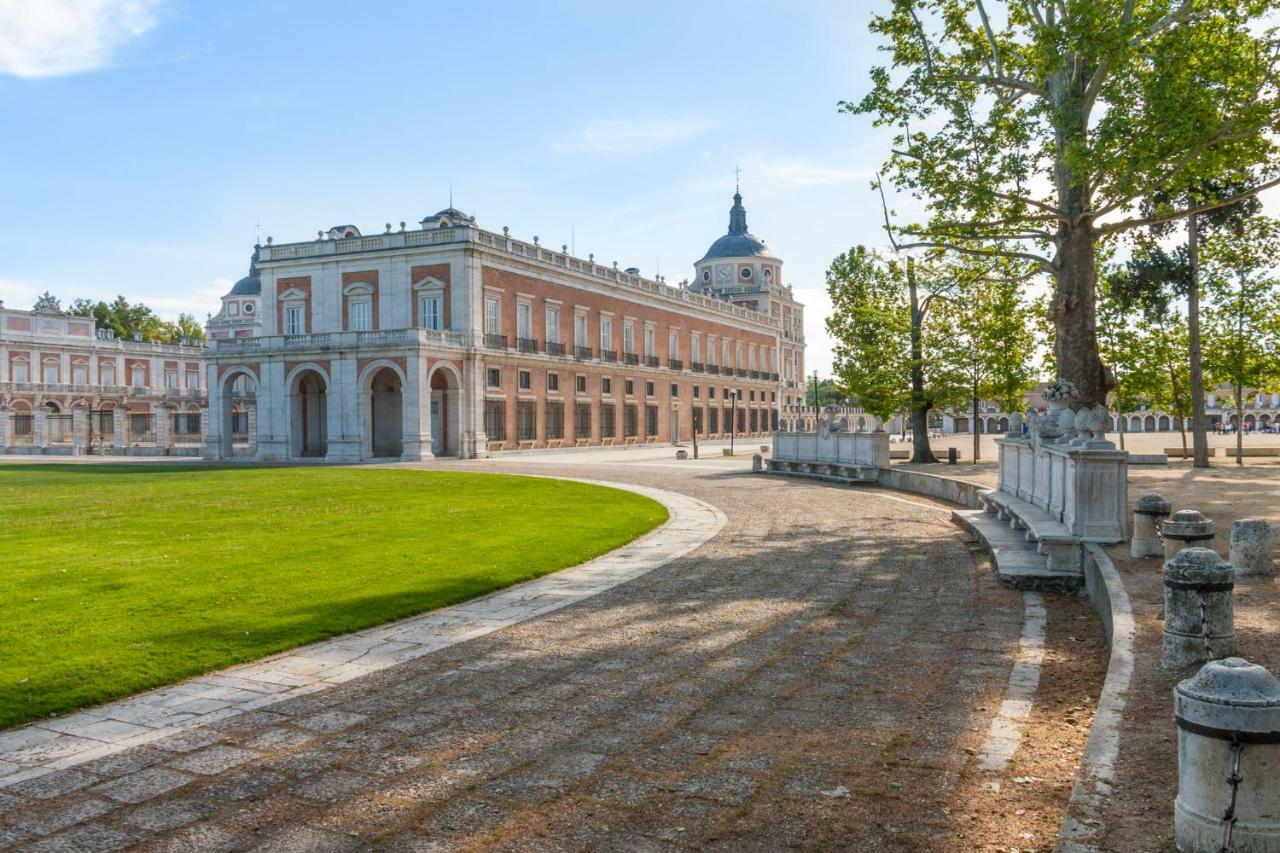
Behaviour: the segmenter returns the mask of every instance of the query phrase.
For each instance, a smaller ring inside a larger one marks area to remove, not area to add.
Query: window
[[[601,406],[600,410],[601,426],[601,437],[611,439],[615,437],[616,433],[616,406],[612,404],[606,404]]]
[[[178,389],[179,385],[179,372],[175,369],[165,369],[165,386],[167,389],[174,390]]]
[[[749,432],[754,432],[758,431],[758,410],[754,409],[750,409],[750,420],[749,424],[750,428]]]
[[[702,273],[702,280],[705,282],[710,282],[711,278],[711,274],[710,270],[704,270]]]
[[[490,388],[499,388],[501,384],[501,374],[499,368],[488,368],[486,373],[487,379],[486,385]]]
[[[716,386],[708,386],[708,399],[716,399]]]
[[[749,366],[749,370],[756,371],[756,353],[755,346],[751,345],[748,350]]]
[[[714,407],[709,409],[709,434],[719,434],[719,409]]]
[[[517,305],[517,336],[524,339],[532,339],[532,305],[526,302],[519,302]]]
[[[25,361],[15,361],[11,364],[13,376],[13,381],[19,383],[26,383],[30,382],[29,362]]]
[[[651,381],[646,381],[645,386],[645,395],[649,397],[654,396],[654,383]]]
[[[199,385],[199,372],[194,370],[186,372],[186,387],[191,390],[198,389]]]
[[[602,377],[601,382],[601,393],[604,395],[611,395],[612,391],[612,379],[609,377]]]
[[[587,339],[587,318],[585,314],[577,313],[574,319],[574,344],[578,347],[584,347],[588,346]]]
[[[443,329],[442,295],[425,295],[420,297],[419,304],[419,310],[421,323],[424,328],[435,330]]]
[[[304,329],[303,307],[299,306],[289,306],[284,309],[284,335],[299,335],[303,333]]]
[[[651,437],[656,437],[658,434],[658,407],[654,405],[647,405],[645,408],[645,435]]]
[[[624,437],[635,437],[638,433],[638,416],[637,405],[624,405]]]
[[[600,348],[604,350],[614,351],[613,336],[613,322],[611,317],[606,316],[602,316],[600,322]]]
[[[239,303],[235,302],[229,302],[227,306],[229,316],[239,316]]]
[[[352,331],[370,331],[372,327],[372,303],[364,300],[349,302],[348,307],[348,328]]]
[[[506,441],[505,402],[500,400],[485,400],[484,405],[484,428],[489,441]]]
[[[744,363],[743,354],[743,344],[737,341],[735,351],[735,358],[734,367],[739,370],[743,369]]]
[[[72,383],[75,385],[83,386],[88,384],[88,366],[83,364],[72,365]]]
[[[745,281],[751,279],[752,275],[752,270],[749,268],[743,268],[740,272],[740,277]]]
[[[655,356],[655,329],[650,326],[646,326],[644,333],[644,339],[645,347],[644,356]]]
[[[714,366],[717,364],[715,343],[714,338],[709,336],[707,342],[707,365]]]
[[[673,382],[670,387],[670,394],[673,399],[679,396],[679,386]]]
[[[131,383],[133,387],[145,387],[145,368],[139,364],[135,364],[131,370]]]
[[[105,363],[100,365],[100,381],[102,385],[109,386],[115,385],[116,381],[115,369],[115,365],[110,363]]]
[[[700,407],[692,409],[692,424],[694,434],[704,434],[704,409]]]
[[[575,420],[574,427],[575,439],[591,439],[591,403],[577,403],[575,406]]]
[[[536,403],[532,401],[519,401],[517,405],[517,440],[524,441],[531,441],[536,439]]]
[[[564,404],[560,402],[547,402],[545,406],[546,436],[548,440],[564,439]]]
[[[634,396],[634,380],[630,379],[626,379],[624,382],[624,392],[626,396]]]
[[[699,334],[695,332],[691,334],[690,360],[696,364],[701,361],[701,343]]]
[[[722,339],[722,355],[721,364],[723,368],[730,368],[730,342],[726,339]]]
[[[531,373],[528,371],[522,370],[518,372],[518,390],[531,390]]]
[[[42,381],[46,384],[58,384],[59,380],[59,367],[56,361],[43,362],[43,377]]]
[[[695,385],[692,388],[692,394],[694,399],[700,399],[701,386]]]
[[[635,354],[634,325],[629,321],[624,321],[624,353],[629,354]]]
[[[751,402],[755,402],[756,393],[754,389],[752,389],[749,393],[749,398]]]
[[[670,360],[677,360],[679,357],[679,339],[677,330],[673,329],[669,331],[669,348],[668,356]]]
[[[575,389],[578,394],[586,393],[587,389],[587,377],[584,375],[577,375],[575,379]]]
[[[486,295],[484,307],[485,314],[484,325],[484,332],[491,334],[500,334],[500,300],[496,297]]]
[[[547,390],[553,392],[559,392],[559,377],[558,373],[550,372],[547,375]]]
[[[560,311],[558,308],[548,307],[545,312],[546,328],[545,340],[549,343],[559,343],[561,339],[560,336]]]

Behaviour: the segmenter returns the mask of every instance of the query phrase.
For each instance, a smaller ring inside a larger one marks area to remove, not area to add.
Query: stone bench
[[[791,461],[768,459],[763,461],[766,467],[766,473],[808,477],[849,484],[862,483],[876,483],[878,479],[878,469],[874,466],[818,462]]]
[[[1174,448],[1165,448],[1164,452],[1168,457],[1181,458],[1193,458],[1195,449],[1188,447],[1185,451],[1180,447]],[[1216,446],[1207,448],[1209,457],[1215,457],[1217,452]]]
[[[992,553],[996,558],[998,574],[1002,582],[1015,588],[1060,592],[1074,592],[1083,586],[1083,556],[1082,541],[1055,515],[1029,502],[999,491],[986,491],[978,495],[988,522],[997,521],[1029,546],[1020,550],[1016,561],[1002,565],[998,554]],[[1008,540],[1009,536],[992,532],[985,539]],[[1038,560],[1030,561],[1027,551],[1038,555]]]
[[[889,452],[889,459],[909,459],[911,456],[911,451],[907,449],[891,449]]]
[[[1280,456],[1280,447],[1245,447],[1241,449],[1243,457],[1275,457]],[[1225,452],[1226,457],[1236,458],[1237,454],[1237,448],[1233,447],[1226,447]]]

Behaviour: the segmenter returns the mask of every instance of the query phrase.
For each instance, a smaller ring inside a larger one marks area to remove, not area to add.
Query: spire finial
[[[739,165],[735,165],[735,193],[740,193],[740,181],[741,169]]]
[[[449,208],[452,209],[453,207],[453,189],[451,181],[449,187]]]

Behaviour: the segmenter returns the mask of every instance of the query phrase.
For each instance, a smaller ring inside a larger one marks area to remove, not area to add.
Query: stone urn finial
[[[1022,434],[1023,418],[1020,412],[1014,410],[1009,417],[1006,438],[1022,439]]]

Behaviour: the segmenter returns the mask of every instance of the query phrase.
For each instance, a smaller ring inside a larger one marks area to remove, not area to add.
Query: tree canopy
[[[197,343],[205,341],[204,329],[192,315],[183,313],[173,322],[163,320],[149,307],[142,303],[130,303],[122,294],[110,303],[85,299],[75,299],[67,310],[74,315],[93,317],[98,328],[111,329],[117,338],[130,339],[137,333],[144,342],[178,343],[185,339]]]

